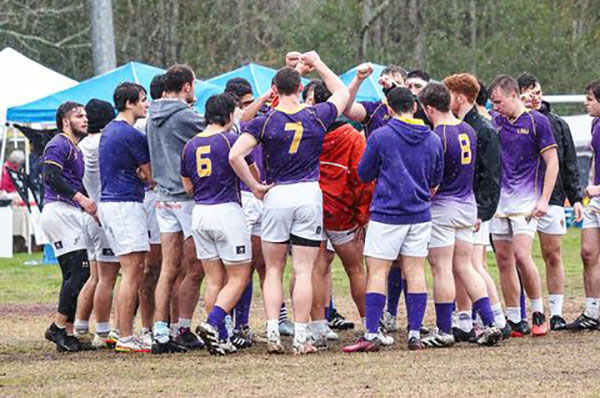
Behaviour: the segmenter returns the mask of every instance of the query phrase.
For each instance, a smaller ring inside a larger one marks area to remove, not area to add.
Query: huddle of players
[[[460,340],[493,346],[504,336],[523,336],[529,329],[520,290],[519,273],[533,312],[531,335],[544,336],[548,330],[541,294],[541,281],[530,252],[534,234],[538,230],[548,270],[552,329],[584,329],[598,326],[597,233],[598,224],[596,198],[583,214],[572,140],[565,123],[541,103],[541,87],[531,74],[516,79],[500,74],[488,88],[495,112],[492,126],[474,103],[482,87],[472,75],[458,74],[425,86],[427,76],[416,76],[412,89],[420,92],[417,99],[406,86],[406,72],[397,67],[386,67],[380,79],[387,99],[373,103],[353,101],[360,85],[373,71],[368,64],[362,65],[348,89],[314,52],[288,56],[288,66],[279,70],[274,78],[271,108],[264,109],[270,94],[253,101],[235,90],[208,99],[204,120],[189,107],[194,101],[194,74],[188,67],[177,65],[168,69],[146,122],[146,136],[133,127],[147,112],[146,92],[141,86],[124,82],[113,94],[119,116],[105,127],[97,140],[100,187],[99,208],[85,195],[83,158],[76,142],[85,134],[86,116],[81,104],[63,103],[57,113],[57,125],[64,132],[49,143],[45,152],[46,205],[42,214],[43,228],[55,247],[64,278],[58,314],[45,336],[62,350],[75,351],[83,347],[71,334],[73,323],[85,333],[88,324],[75,320],[77,294],[87,279],[88,262],[82,230],[95,228],[103,243],[93,245],[99,280],[94,299],[98,347],[111,341],[106,310],[110,313],[111,292],[120,266],[122,277],[118,296],[116,350],[126,352],[180,352],[205,345],[212,354],[222,355],[235,350],[228,339],[227,314],[241,312],[239,331],[246,330],[253,267],[259,272],[264,298],[269,352],[282,353],[280,316],[283,299],[282,276],[289,251],[293,262],[292,300],[294,308],[293,351],[302,355],[325,347],[329,333],[325,313],[329,292],[331,258],[323,239],[328,238],[350,277],[351,292],[367,332],[354,344],[344,348],[345,352],[374,351],[395,341],[383,332],[394,330],[400,289],[404,288],[407,309],[409,350],[449,346]],[[562,319],[562,265],[560,261],[560,235],[566,233],[562,206],[566,195],[574,205],[577,219],[584,217],[582,252],[585,267],[586,311],[570,325]],[[153,232],[143,203],[146,195],[151,209],[155,209],[163,258],[153,300],[139,287],[156,262],[149,253]],[[427,302],[424,267],[426,257],[432,268],[437,329],[421,337],[421,328]],[[495,287],[483,261],[488,232],[493,236],[506,306],[506,319]],[[207,279],[204,300],[208,316],[196,329],[201,341],[189,330],[202,279]],[[600,81],[586,87],[586,105],[591,116],[599,116]],[[305,92],[307,105],[301,103],[301,75],[314,69],[322,79]],[[146,335],[152,326],[153,341],[133,335],[132,324],[138,302]],[[114,255],[108,286],[100,289],[106,254]],[[363,124],[367,140],[346,123],[336,122],[341,114]],[[168,319],[179,319],[179,336],[170,331]],[[87,320],[92,308],[80,310],[84,287],[76,310]],[[476,334],[471,315],[479,318],[482,329]],[[585,195],[598,195],[600,187],[589,186]],[[458,325],[453,329],[452,313],[458,311]],[[369,216],[363,205],[372,196]],[[363,253],[367,263],[367,277],[362,267]]]

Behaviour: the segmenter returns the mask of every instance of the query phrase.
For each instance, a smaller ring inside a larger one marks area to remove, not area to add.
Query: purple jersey
[[[592,138],[591,145],[594,155],[594,185],[600,185],[600,118],[594,118],[592,122]]]
[[[258,144],[254,149],[251,154],[252,158],[258,169],[260,178],[259,182],[263,182],[266,178],[265,173],[264,156],[262,146],[262,144]],[[240,121],[238,131],[240,133],[245,130],[249,122]],[[240,186],[242,191],[250,192],[249,188],[244,182],[240,180]]]
[[[369,101],[359,102],[365,109],[366,113],[366,116],[362,123],[364,127],[365,135],[367,138],[374,131],[379,128],[385,125],[391,117],[388,110],[387,105],[381,100],[373,102]]]
[[[541,195],[545,171],[545,164],[541,155],[544,151],[556,147],[556,143],[551,125],[545,116],[534,110],[527,110],[512,122],[502,115],[497,115],[494,119],[499,134],[501,149],[501,190],[497,213],[501,216],[520,215],[529,215]]]
[[[80,149],[66,134],[62,133],[52,138],[45,147],[43,155],[43,163],[59,166],[62,171],[61,175],[65,181],[71,188],[77,192],[83,192],[84,160]],[[44,183],[44,204],[57,201],[64,202],[79,208],[79,204],[71,198],[64,197],[54,191],[48,184]]]
[[[475,203],[475,199],[473,191],[473,182],[475,169],[476,149],[476,133],[466,122],[461,122],[453,125],[447,124],[442,124],[435,127],[434,132],[440,137],[444,152],[444,170],[443,179],[432,201],[436,203],[456,202],[461,203]]]
[[[195,204],[211,205],[232,202],[241,204],[240,187],[239,180],[229,163],[229,153],[231,148],[238,136],[235,132],[228,131],[226,132],[208,133],[202,132],[193,137],[184,147],[181,159],[181,176],[191,179],[194,189]]]
[[[101,188],[100,202],[143,202],[145,194],[145,183],[137,176],[137,169],[142,165],[150,162],[148,143],[146,136],[125,121],[119,120],[113,120],[104,129],[100,138],[99,151],[99,157]]]
[[[243,132],[251,134],[263,147],[267,183],[284,184],[290,184],[304,182],[319,182],[320,159],[324,135],[330,125],[334,122],[338,115],[337,109],[332,103],[326,102],[310,107],[303,106],[294,112],[290,112],[277,108],[267,115],[257,117],[248,124]]]

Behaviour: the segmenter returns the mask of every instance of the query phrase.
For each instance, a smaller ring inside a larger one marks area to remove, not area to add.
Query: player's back
[[[87,192],[90,199],[96,202],[98,202],[100,198],[100,183],[99,160],[99,151],[100,133],[90,134],[80,141],[78,145],[83,155],[85,166],[83,181],[83,184]]]
[[[181,175],[191,179],[194,189],[194,197],[196,204],[203,204],[207,205],[231,202],[241,203],[239,180],[229,163],[229,152],[237,137],[233,131],[209,133],[203,132],[196,135],[185,145],[181,159]]]

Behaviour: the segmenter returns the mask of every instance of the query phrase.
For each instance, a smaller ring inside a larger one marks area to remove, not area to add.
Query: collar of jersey
[[[219,134],[224,132],[226,130],[221,130],[217,131],[209,132],[203,131],[201,132],[196,135],[198,137],[204,137],[202,138],[208,137]]]
[[[71,137],[67,134],[63,132],[63,133],[60,134],[64,136],[65,136],[71,144],[72,144],[76,147],[77,147],[77,143],[71,139]]]
[[[419,119],[402,117],[393,117],[396,119],[408,124],[415,125],[423,125],[425,124],[423,120]]]
[[[284,108],[280,105],[275,108],[275,110],[279,111],[286,114],[293,114],[297,113],[306,107],[306,105],[304,104],[300,104],[297,108],[289,110]]]
[[[445,125],[452,126],[459,125],[461,122],[461,120],[457,120],[457,121],[453,123],[447,122],[443,122],[438,125]]]
[[[506,119],[510,124],[514,124],[521,116],[525,114],[530,113],[530,110],[526,108],[525,109],[525,110],[515,118],[511,121],[510,118],[506,117]]]

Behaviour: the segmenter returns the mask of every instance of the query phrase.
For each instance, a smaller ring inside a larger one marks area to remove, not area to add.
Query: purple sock
[[[436,325],[440,331],[446,334],[450,334],[452,325],[452,314],[453,302],[449,303],[435,303],[436,319]]]
[[[494,315],[492,310],[490,301],[488,297],[483,297],[473,303],[473,311],[479,314],[484,325],[489,326],[494,323]]]
[[[218,327],[219,331],[219,340],[222,342],[226,341],[228,337],[228,332],[224,321],[222,321],[219,325]]]
[[[216,328],[219,328],[221,324],[224,324],[224,317],[226,316],[226,312],[220,307],[215,305],[209,314],[207,318],[207,323]]]
[[[365,309],[367,332],[370,333],[378,333],[379,328],[380,324],[380,319],[382,315],[384,308],[386,300],[385,295],[378,293],[368,292],[370,293],[366,293],[365,300]]]
[[[419,331],[422,325],[423,320],[427,303],[427,292],[423,293],[406,293],[406,301],[407,311],[409,322],[409,329],[412,331]]]
[[[330,319],[332,312],[335,308],[333,301],[333,295],[331,295],[329,305],[325,307],[325,319],[328,320]]]
[[[522,320],[527,320],[527,315],[526,300],[526,296],[522,285],[521,284],[520,304],[521,312],[521,316]]]
[[[410,315],[408,309],[407,290],[407,283],[406,279],[402,278],[402,283],[403,291],[405,306],[407,317],[407,321],[411,320],[410,319],[409,317]]]
[[[401,277],[401,269],[397,267],[392,267],[388,275],[387,284],[387,310],[392,316],[397,316],[399,300],[403,289],[403,281]]]
[[[241,330],[241,328],[248,325],[250,308],[251,306],[253,286],[252,280],[250,280],[248,284],[238,302],[235,307],[235,326],[236,330]]]

